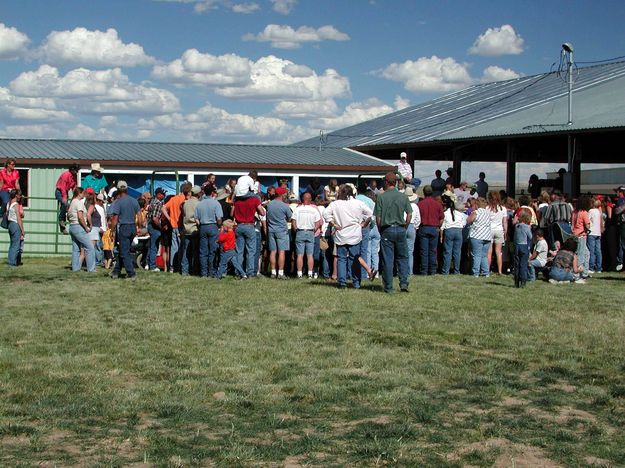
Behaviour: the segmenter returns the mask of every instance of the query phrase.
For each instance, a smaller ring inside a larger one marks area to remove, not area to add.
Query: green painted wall
[[[60,234],[57,221],[57,203],[54,197],[55,184],[59,176],[67,168],[30,168],[28,194],[29,198],[28,205],[25,209],[24,225],[26,233],[24,247],[24,256],[71,255],[71,241],[69,236]],[[6,259],[9,243],[8,231],[0,228],[0,254]]]

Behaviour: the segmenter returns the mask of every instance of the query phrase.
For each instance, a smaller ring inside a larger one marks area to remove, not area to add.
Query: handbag
[[[327,240],[324,236],[321,236],[320,239],[320,245],[319,243],[320,250],[326,250],[329,248],[329,244]]]

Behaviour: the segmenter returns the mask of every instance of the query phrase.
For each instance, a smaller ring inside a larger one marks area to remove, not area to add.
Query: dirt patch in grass
[[[513,397],[505,397],[500,403],[500,405],[506,407],[521,406],[528,405],[530,402],[527,400],[522,399]]]
[[[282,466],[285,468],[298,468],[305,465],[303,463],[306,458],[303,456],[288,456],[284,461]]]
[[[212,397],[219,401],[227,399],[226,398],[226,393],[222,391],[218,392],[215,392]]]
[[[597,423],[597,417],[589,412],[569,407],[558,408],[558,413],[552,413],[536,408],[531,408],[527,411],[530,415],[542,418],[560,424],[565,423],[572,419],[577,419],[591,423]]]
[[[542,449],[536,447],[512,443],[510,440],[502,438],[495,438],[469,444],[461,447],[447,456],[448,461],[457,462],[465,455],[474,452],[480,452],[487,453],[495,451],[500,452],[495,461],[494,466],[500,468],[506,468],[512,466],[519,468],[527,468],[540,466],[546,468],[554,468],[562,466],[546,457]]]
[[[382,415],[377,417],[367,418],[345,422],[333,423],[331,426],[336,429],[342,429],[351,428],[363,424],[367,423],[380,424],[389,424],[392,420],[390,416]]]
[[[613,466],[611,462],[608,460],[590,456],[584,458],[584,460],[587,464],[591,466],[604,467],[608,467]]]
[[[25,435],[18,435],[16,436],[4,436],[0,438],[0,446],[18,446],[29,445],[30,441],[29,437]]]
[[[573,385],[563,382],[559,382],[557,383],[548,385],[548,388],[551,389],[561,391],[567,393],[574,393],[577,389],[577,387]]]

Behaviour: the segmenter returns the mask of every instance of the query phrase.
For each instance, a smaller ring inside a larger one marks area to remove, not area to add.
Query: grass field
[[[551,285],[542,281],[517,291],[510,278],[414,277],[408,294],[383,295],[379,280],[359,291],[341,291],[325,283],[292,280],[281,282],[264,278],[240,282],[229,279],[217,281],[141,272],[137,283],[108,279],[103,271],[95,275],[67,271],[68,260],[26,259],[26,265],[14,271],[0,266],[0,465],[201,466],[393,465],[432,466],[625,466],[625,274],[603,274],[583,285]]]

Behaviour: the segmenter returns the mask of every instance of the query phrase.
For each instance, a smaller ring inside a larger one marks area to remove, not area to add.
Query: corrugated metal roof
[[[340,171],[340,166],[380,167],[390,165],[387,162],[356,151],[338,148],[325,148],[320,151],[318,147],[306,146],[231,145],[221,144],[179,143],[103,141],[16,139],[0,139],[0,158],[13,157],[17,159],[42,160],[109,161],[159,163],[166,165],[170,163],[244,164],[270,166],[289,165],[314,166],[336,166]]]
[[[475,85],[454,93],[346,128],[327,134],[326,147],[352,147],[403,144],[454,139],[562,131],[625,126],[625,61],[577,69],[575,79],[573,97],[573,126],[565,126],[567,119],[567,104],[568,86],[556,72],[497,82]],[[316,139],[310,139],[295,145],[315,144]]]

